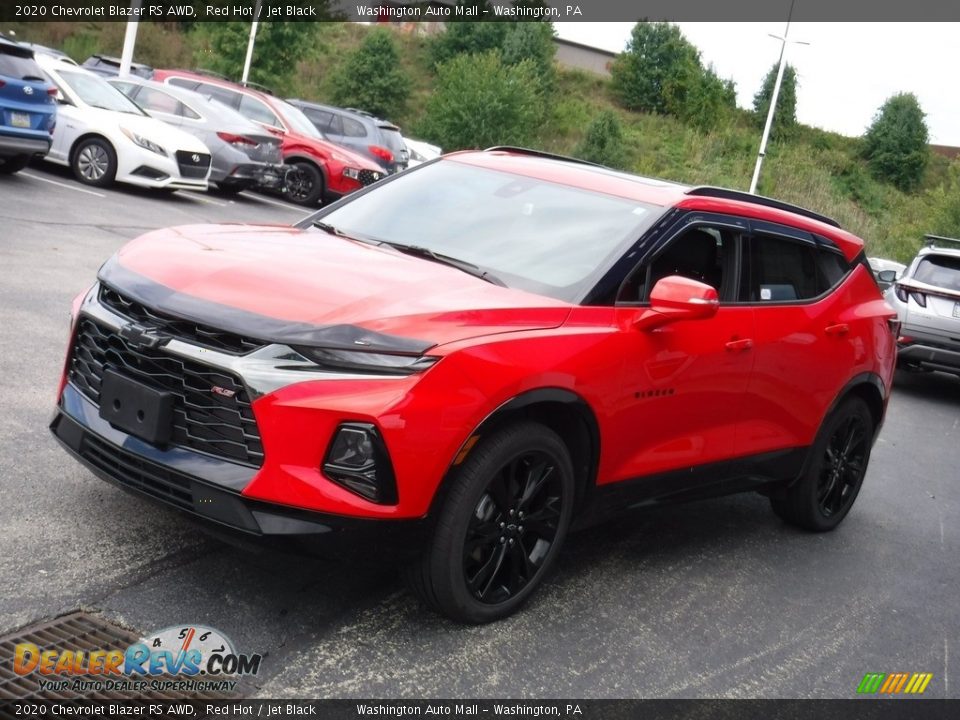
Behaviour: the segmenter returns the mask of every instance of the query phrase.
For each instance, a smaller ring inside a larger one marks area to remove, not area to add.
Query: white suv
[[[923,248],[895,284],[886,291],[885,298],[897,311],[901,326],[898,342],[898,366],[908,369],[939,370],[960,375],[960,240],[927,235],[927,246]]]

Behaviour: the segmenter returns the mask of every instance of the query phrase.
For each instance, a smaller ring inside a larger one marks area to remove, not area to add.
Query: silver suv
[[[898,340],[898,366],[909,369],[939,370],[960,375],[960,240],[927,235],[927,246],[922,248],[905,272],[885,294],[886,301],[896,309],[902,326]]]

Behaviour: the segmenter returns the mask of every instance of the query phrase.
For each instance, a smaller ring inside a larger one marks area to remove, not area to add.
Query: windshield
[[[322,135],[308,118],[297,108],[284,101],[275,99],[273,101],[282,113],[284,119],[293,131],[299,134],[320,139],[325,139]]]
[[[574,302],[595,280],[595,272],[623,252],[657,217],[659,208],[634,201],[518,175],[475,167],[450,160],[440,161],[394,179],[328,213],[319,220],[343,234],[357,238],[419,247],[476,265],[512,287]]]
[[[941,255],[929,255],[921,260],[914,275],[915,280],[934,286],[960,292],[960,257],[956,257]]]
[[[66,70],[58,70],[59,74],[69,87],[83,102],[92,107],[108,110],[139,115],[146,115],[135,103],[128,98],[119,90],[101,78],[82,72],[77,72]]]

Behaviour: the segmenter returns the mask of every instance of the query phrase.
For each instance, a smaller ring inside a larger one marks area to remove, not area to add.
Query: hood
[[[330,157],[335,161],[349,167],[374,170],[382,172],[383,169],[369,158],[326,139],[312,137],[293,132],[287,133],[298,143],[309,146],[324,157]]]
[[[90,108],[89,111],[103,116],[103,120],[111,122],[120,127],[124,127],[139,135],[160,145],[172,156],[176,151],[185,151],[209,154],[210,152],[206,145],[196,137],[175,127],[155,118],[147,116],[140,116],[127,113]]]
[[[204,324],[256,338],[292,344],[418,354],[434,346],[486,335],[560,326],[572,309],[568,303],[523,291],[500,287],[445,265],[315,231],[282,226],[200,225],[154,231],[129,243],[101,269],[100,280],[150,307]]]

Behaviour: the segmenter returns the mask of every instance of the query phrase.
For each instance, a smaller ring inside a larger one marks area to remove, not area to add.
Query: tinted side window
[[[332,132],[331,127],[331,121],[333,117],[333,113],[328,111],[306,108],[301,109],[311,122],[322,132]]]
[[[819,296],[817,250],[814,244],[768,236],[761,235],[750,238],[747,267],[741,278],[740,300],[748,302],[785,302],[810,299]]]
[[[351,118],[345,116],[342,118],[343,128],[343,134],[348,137],[367,137],[367,132],[365,126],[361,123]]]
[[[196,91],[205,96],[207,96],[219,101],[227,106],[235,109],[239,106],[240,94],[225,88],[216,85],[205,83],[201,83],[197,86]]]
[[[281,123],[270,109],[262,102],[247,95],[242,95],[240,100],[239,109],[240,113],[251,120],[275,127],[283,127]]]
[[[194,90],[201,84],[198,81],[175,77],[168,80],[169,84],[187,89]]]

